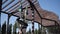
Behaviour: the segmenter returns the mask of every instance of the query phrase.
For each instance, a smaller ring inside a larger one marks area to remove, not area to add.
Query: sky
[[[60,0],[38,0],[41,7],[45,10],[47,10],[53,12],[59,16],[59,20],[60,18]],[[6,20],[7,22],[7,14],[5,14],[1,13],[1,24],[3,24]],[[12,23],[13,24],[16,20],[17,17],[12,16],[10,19],[10,23]],[[35,24],[35,28],[39,28],[36,26],[38,24]],[[27,27],[29,28],[30,27],[31,29],[31,26]],[[30,23],[30,25],[31,25],[31,24]]]
[[[60,0],[39,0],[39,3],[41,7],[45,10],[47,10],[53,12],[59,16],[60,17]],[[59,19],[60,19],[60,18],[59,18]]]

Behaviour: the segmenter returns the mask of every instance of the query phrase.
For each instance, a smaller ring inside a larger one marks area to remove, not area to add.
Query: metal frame
[[[7,11],[13,7],[21,1],[18,2],[11,7],[5,10],[6,11]]]
[[[29,2],[30,6],[30,7],[27,8],[33,8],[31,9],[36,10],[37,13],[41,19],[41,26],[46,27],[49,27],[56,26],[56,23],[59,27],[60,25],[54,20],[49,19],[45,18],[42,18],[38,11],[34,5],[30,0],[26,0]],[[54,21],[55,23],[55,25],[45,26],[42,25],[42,19],[49,20],[50,21]],[[13,14],[17,12],[8,13],[3,11],[0,12],[3,13],[8,14],[8,22],[9,24],[9,20],[10,16],[13,16],[20,17]],[[11,7],[6,10],[4,11],[6,11],[14,6],[20,2],[17,3]],[[9,5],[5,6],[4,8],[8,6]],[[30,20],[30,19],[26,19],[29,20]],[[24,7],[23,9],[25,9]],[[42,31],[42,27],[41,28]],[[9,2],[9,4],[10,4],[10,3]],[[12,11],[12,10],[11,9],[11,11]],[[32,21],[33,20],[31,20],[31,21]],[[36,22],[36,21],[35,20],[35,22]]]
[[[1,11],[0,13],[0,34],[1,34]]]
[[[41,24],[41,30],[42,30],[42,27],[52,27],[55,26],[56,29],[56,26],[59,26],[59,24],[57,24],[57,22],[55,20],[50,20],[51,19],[41,18],[46,20],[53,21],[55,22],[55,25],[45,26],[42,25],[42,20],[41,20],[41,23],[37,22],[37,21],[33,21],[38,23]],[[20,17],[12,14],[11,15],[15,16],[15,17]],[[32,21],[32,20],[29,19],[25,19],[30,21]],[[8,17],[8,22],[9,22],[9,17]],[[5,13],[9,15],[8,13]],[[4,13],[4,12],[1,12]],[[57,24],[57,25],[56,25]]]
[[[1,9],[3,9],[7,7],[7,6],[13,2],[15,1],[13,0],[10,2]]]

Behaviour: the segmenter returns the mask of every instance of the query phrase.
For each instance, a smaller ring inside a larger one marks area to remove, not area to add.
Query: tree
[[[2,26],[2,34],[6,34],[6,20]]]
[[[25,34],[31,34],[31,29],[29,27],[29,31]]]
[[[38,34],[41,34],[41,31],[40,24],[38,24]]]
[[[15,23],[13,27],[13,34],[16,34],[17,23]]]
[[[38,34],[38,30],[36,29],[35,28],[34,34]]]
[[[9,34],[11,34],[12,30],[12,24],[10,24],[9,27],[10,27]]]
[[[56,34],[60,34],[60,27],[56,26],[58,27],[54,26],[56,27],[49,27],[47,28],[50,34],[51,33]]]
[[[13,34],[16,34],[16,29],[19,28],[19,23],[16,21],[13,27]]]

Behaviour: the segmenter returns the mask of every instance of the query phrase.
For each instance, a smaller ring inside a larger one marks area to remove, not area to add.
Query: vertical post
[[[1,11],[0,13],[0,34],[1,34]]]
[[[1,12],[2,0],[0,0],[0,34],[1,34]]]
[[[2,7],[2,0],[0,0],[0,12],[2,9],[1,10]]]
[[[9,20],[11,16],[9,13],[8,16],[7,22],[6,25],[7,23],[6,28],[6,34],[9,34]]]
[[[36,8],[32,6],[34,6],[32,2],[30,0],[26,0],[29,2],[30,6],[32,9],[32,34],[34,34],[34,8]]]
[[[1,11],[0,13],[0,34],[1,34]]]
[[[34,34],[34,9],[32,7],[32,34]]]

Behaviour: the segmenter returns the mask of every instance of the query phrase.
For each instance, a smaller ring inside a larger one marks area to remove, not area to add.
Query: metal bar
[[[59,25],[57,22],[57,21],[51,19],[43,18],[41,19],[43,19],[51,21],[55,21],[54,22]]]
[[[0,34],[1,34],[1,10],[2,0],[0,0]]]
[[[9,12],[2,11],[1,12],[6,14],[10,14],[14,16],[18,17],[20,17],[13,14],[17,13],[17,11],[15,12],[7,13]],[[28,8],[30,8],[29,6]],[[23,9],[25,9],[24,7]]]
[[[3,7],[2,9],[6,8],[7,6],[13,2],[15,1],[13,0],[12,1]]]
[[[20,1],[16,3],[16,4],[9,8],[4,11],[7,11],[13,7],[17,4],[19,4]],[[22,3],[22,4],[26,2],[25,1],[23,2]],[[17,5],[17,7],[18,7],[18,6]],[[14,9],[15,9],[15,8],[14,7]]]
[[[41,16],[33,4],[30,0],[26,0],[30,3],[30,7],[31,7],[33,11],[35,9],[40,17],[41,19]],[[34,30],[32,30],[32,34],[34,34]],[[34,26],[31,27],[34,29]],[[33,23],[32,23],[33,25],[35,24]],[[34,6],[34,7],[33,8],[33,6]]]
[[[12,11],[14,12],[15,10],[18,9],[18,7],[16,7],[8,12]],[[23,10],[26,9],[26,7],[22,8]],[[28,7],[28,10],[30,7]],[[15,9],[15,8],[17,8]]]
[[[41,25],[44,27],[50,27],[55,25],[45,26]],[[11,13],[3,12],[2,10],[2,13],[9,14]],[[13,16],[18,17],[20,17],[13,14],[11,14]],[[31,21],[33,20],[30,19],[25,19]],[[35,21],[33,21],[38,23],[41,24],[39,22]]]
[[[6,11],[7,11],[13,7],[17,4],[21,3],[19,2],[21,1],[18,2],[11,7],[5,10]],[[26,2],[25,1],[23,2],[22,3],[22,4]],[[17,5],[17,7],[18,7],[18,6]]]
[[[32,34],[34,34],[34,12],[35,14],[34,9],[31,5],[32,9],[31,8],[32,12]]]
[[[19,7],[15,7],[17,8],[15,9],[10,10],[14,12],[14,13],[18,13],[17,12],[16,9],[20,8]],[[25,8],[26,7],[22,8],[24,11]],[[29,6],[28,9],[30,8]],[[9,12],[10,12],[10,11],[9,10]],[[11,13],[12,13],[12,12],[11,11]],[[15,12],[15,11],[16,11],[16,12]]]
[[[17,14],[18,10],[15,10],[19,8],[18,6],[16,9],[12,10],[10,11],[12,12],[8,11],[11,12],[9,13],[16,12]],[[14,13],[14,14],[15,14],[16,13]]]
[[[19,16],[12,14],[11,13],[12,16],[19,17]],[[50,27],[55,25],[51,25],[49,26],[42,26],[45,27]],[[48,19],[44,18],[47,20],[55,21],[56,22],[55,20]],[[1,13],[9,14],[9,13],[1,11],[3,12]],[[26,19],[26,20],[30,20],[31,19]],[[36,20],[35,22],[37,22]],[[31,20],[31,21],[32,21],[33,20]],[[38,21],[38,23],[39,23],[39,22]]]
[[[34,5],[30,0],[26,0],[30,3],[31,8],[34,8],[41,19],[45,19],[47,18],[42,18],[38,11]],[[56,23],[58,24],[57,21]],[[51,19],[48,20],[51,20],[52,21]],[[55,21],[54,19],[53,22],[54,21]]]
[[[0,12],[2,13],[9,14],[9,13],[2,11]]]
[[[11,8],[15,6],[16,4],[20,3],[20,1],[18,2],[9,8],[4,11],[7,11]]]
[[[30,0],[26,0],[30,3],[30,7],[36,10],[36,11],[40,18],[42,18],[38,11],[34,5]]]
[[[13,10],[9,10],[12,11],[16,8],[19,9],[16,7],[19,7],[20,3],[20,2],[21,1],[17,2],[17,6],[12,9]],[[10,9],[11,9],[11,8],[10,7]],[[7,11],[8,11],[8,10],[7,9]]]
[[[34,10],[32,8],[32,34],[34,34]]]
[[[8,14],[7,25],[7,33],[5,34],[9,34],[9,20],[11,16],[12,15]]]
[[[45,18],[41,18],[43,19],[51,21],[56,21],[54,20]]]
[[[2,9],[1,10],[2,5],[2,0],[0,0],[0,12]]]
[[[0,34],[1,34],[1,11],[0,13]]]
[[[1,11],[0,13],[0,34],[1,34]]]
[[[13,7],[17,4],[21,3],[19,2],[21,1],[18,2],[9,8],[4,11],[7,11]],[[24,3],[23,1],[22,5]]]
[[[22,7],[27,6],[25,5],[30,4],[28,2],[24,4],[23,3]],[[35,3],[37,1],[32,2]],[[29,6],[29,5],[28,5],[28,6]]]
[[[23,8],[27,6],[28,2],[26,0],[26,2],[22,4],[22,6]]]
[[[6,1],[2,0],[5,1],[1,3],[4,4],[9,0],[4,0]]]
[[[20,17],[13,14],[2,11],[2,13],[9,14],[13,15],[11,16]]]
[[[15,8],[12,7],[14,9],[12,9],[9,11],[8,12],[12,11],[13,10],[16,8],[19,9],[16,7],[20,6],[20,4],[15,6],[13,7]]]
[[[9,14],[14,14],[18,12],[19,11],[14,11],[16,12],[12,12]]]
[[[37,2],[37,0],[35,0],[33,3]]]

